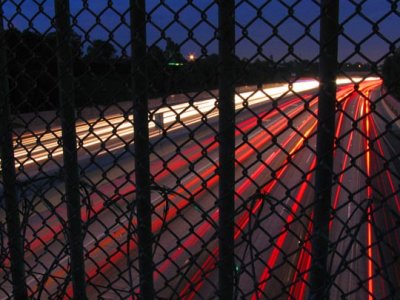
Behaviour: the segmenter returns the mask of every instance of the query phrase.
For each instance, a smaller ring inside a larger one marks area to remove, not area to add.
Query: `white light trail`
[[[168,131],[174,131],[185,126],[200,122],[205,115],[208,120],[219,115],[216,104],[217,98],[207,99],[193,102],[193,104],[183,103],[150,111],[150,116],[154,116],[149,122],[150,137],[155,137],[161,135],[157,129],[160,125],[164,127],[169,126]],[[89,120],[85,123],[77,125],[77,140],[81,142],[79,148],[87,149],[106,142],[115,151],[126,146],[123,142],[115,144],[117,139],[133,137],[132,115],[127,119],[118,114],[108,115],[106,120],[101,120],[95,119]],[[22,142],[16,144],[15,156],[16,160],[16,167],[25,166],[48,160],[51,152],[51,159],[62,156],[62,149],[57,140],[61,137],[61,128],[56,128],[53,132],[41,134],[39,139],[33,135],[25,135],[21,137]],[[235,94],[235,109],[238,110],[270,101],[276,100],[294,93],[300,93],[317,89],[319,86],[319,81],[311,79],[303,79],[290,84],[286,83],[272,87],[260,90],[244,92]],[[336,80],[338,85],[357,83],[361,81],[369,81],[380,80],[380,78],[374,77],[365,78],[357,77],[350,78],[340,78]],[[156,125],[155,120],[163,124]]]

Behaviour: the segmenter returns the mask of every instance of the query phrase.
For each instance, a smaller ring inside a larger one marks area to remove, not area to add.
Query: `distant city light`
[[[196,60],[196,55],[193,53],[189,53],[187,59],[188,57],[188,61],[192,62]]]

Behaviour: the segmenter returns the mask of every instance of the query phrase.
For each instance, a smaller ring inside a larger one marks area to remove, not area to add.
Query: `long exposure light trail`
[[[205,189],[199,184],[201,180],[200,178],[208,178],[215,173],[215,166],[211,166],[193,180],[185,184],[185,188],[180,188],[170,197],[169,201],[173,201],[177,196],[185,192],[185,190],[191,190],[193,195],[197,195]],[[169,222],[171,218],[176,215],[177,210],[181,210],[191,203],[185,201],[181,201],[176,203],[173,208],[169,210],[167,214],[166,221]],[[247,149],[240,149],[241,155],[237,157],[237,161],[239,162],[250,157],[253,152],[254,154],[254,148],[247,145]],[[271,127],[273,134],[279,134],[277,133],[285,127],[281,124],[284,120],[279,119],[277,126],[275,123],[273,128]],[[217,183],[218,178],[215,176],[213,176],[205,182],[207,183],[207,188],[209,188]],[[152,230],[156,231],[162,225],[160,220],[156,220]],[[121,236],[125,228],[122,228],[115,233],[116,236]],[[273,137],[268,135],[266,140],[262,141],[265,142],[269,140]],[[252,139],[257,140],[259,136],[256,136]],[[258,135],[265,136],[263,133],[258,133]],[[113,260],[114,255],[111,255],[111,260]],[[104,245],[100,245],[100,249],[105,246]],[[119,252],[119,257],[123,256]]]
[[[304,248],[302,248],[299,255],[295,274],[293,280],[294,284],[290,290],[288,300],[297,299],[303,299],[305,291],[307,287],[307,280],[309,276],[309,271],[311,264],[311,248],[310,235],[312,228],[312,220],[313,216],[311,214],[307,232],[307,236],[305,239]],[[352,131],[348,139],[345,153],[338,181],[333,203],[332,206],[333,210],[336,210],[346,169],[353,141],[354,131]],[[343,109],[339,114],[337,129],[335,135],[336,139],[340,138],[340,133],[343,129],[344,125],[343,126],[345,112],[352,101],[350,95],[338,100],[340,101],[344,100]],[[357,117],[361,103],[358,96],[354,112],[353,120],[357,120]],[[330,231],[332,226],[332,219],[329,225]],[[337,149],[335,149],[335,154],[336,156]]]
[[[279,237],[276,243],[264,270],[260,278],[259,282],[259,286],[256,292],[252,295],[252,300],[257,300],[263,298],[263,292],[266,287],[267,281],[270,275],[270,271],[273,269],[277,259],[282,250],[281,250],[284,242],[286,238],[288,231],[283,228],[283,232]],[[343,111],[339,116],[339,120],[337,129],[336,134],[337,139],[343,125]],[[349,153],[351,145],[353,132],[352,131],[347,147],[347,153]],[[297,208],[296,204],[298,204],[300,200],[296,198],[296,202],[293,204],[292,209],[294,215],[293,209],[295,211]],[[346,155],[345,161],[342,165],[342,173],[346,167],[348,155]],[[345,102],[344,107],[346,107],[348,103],[348,99],[346,95],[341,98],[338,97],[339,101],[344,98],[346,99]],[[293,220],[293,216],[291,213],[287,218],[286,224],[289,224],[288,220]],[[310,178],[302,184],[302,188],[306,188]],[[335,197],[334,207],[336,207],[337,202]],[[358,111],[356,108],[355,115]],[[341,176],[341,180],[343,180],[343,176]],[[339,188],[341,184],[339,180]],[[310,174],[307,176],[311,176],[311,172]],[[304,193],[304,191],[301,192]]]
[[[187,165],[188,161],[195,161],[201,157],[202,153],[196,150],[197,146],[195,145],[183,152],[181,157],[187,157],[187,160],[179,160],[179,156],[174,160],[168,162],[168,165],[160,172],[155,176],[155,180],[162,180],[172,172],[176,172]],[[31,249],[40,249],[49,241],[53,239],[56,234],[60,232],[62,228],[62,224],[56,222],[52,229],[47,231],[43,230],[39,232],[39,236],[32,241],[27,243]],[[257,122],[257,117],[253,117],[237,125],[236,136],[251,129]],[[98,197],[92,200],[91,214],[93,216],[103,212],[107,209],[104,205],[103,199]],[[134,192],[134,186],[130,185],[121,190],[120,190],[118,195],[114,195],[111,200],[116,201],[115,197],[123,197]],[[215,137],[210,137],[202,141],[202,145],[210,145],[206,151],[210,152],[218,148],[217,143],[213,143]],[[250,150],[249,152],[247,147],[239,147],[236,153],[244,155],[242,159],[246,159],[254,153]],[[282,110],[286,109],[300,100],[296,98],[283,104],[281,108]],[[289,117],[294,117],[302,111],[300,107],[287,113]],[[280,119],[277,124],[278,128],[275,132],[281,131],[285,125],[285,119]],[[275,116],[279,113],[273,110],[270,114],[266,114],[261,118],[264,120]],[[155,161],[157,162],[151,167],[157,170],[163,164],[159,161]],[[258,134],[262,136],[262,142],[266,142],[271,139],[271,135],[267,140],[265,135]],[[201,175],[208,177],[213,171],[211,169]],[[185,187],[186,189],[190,189],[196,182],[193,182]],[[121,236],[123,231],[123,230],[115,232],[115,236]],[[83,221],[87,221],[87,216],[82,214]],[[177,193],[182,193],[186,191],[180,189]],[[258,136],[252,139],[257,140]],[[52,218],[56,221],[56,216]],[[118,185],[118,182],[113,183]],[[100,235],[99,239],[102,240]],[[85,245],[89,246],[90,244]]]
[[[184,287],[180,293],[180,297],[184,297],[188,290],[191,288],[193,289],[187,299],[193,299],[203,283],[204,271],[207,275],[211,269],[215,268],[215,257],[217,257],[219,249],[217,246],[213,251],[213,255],[210,255],[209,257],[202,266],[195,274],[190,280],[190,282]],[[238,224],[235,228],[234,239],[237,239],[242,232],[244,227],[246,227],[250,219],[249,214],[255,214],[260,207],[263,199],[258,199],[252,210],[248,214],[241,217],[237,223]],[[301,126],[304,126],[310,122],[312,123],[311,127],[306,132],[303,137],[300,138],[295,145],[289,152],[288,157],[292,157],[296,151],[298,151],[302,146],[305,139],[312,133],[315,128],[317,123],[316,121],[312,122],[313,117],[308,117],[307,121]],[[279,181],[279,180],[283,175],[288,168],[288,164],[284,162],[282,170],[281,168],[275,178],[264,187],[262,193],[269,194]],[[259,176],[261,169],[267,168],[264,166],[268,164],[268,160],[263,164],[252,174]],[[255,175],[251,180],[246,181],[242,186],[238,188],[238,191],[242,191],[243,188],[250,182],[254,180]],[[192,287],[193,283],[195,286],[194,290]],[[295,137],[293,133],[292,138]],[[284,146],[286,147],[286,143]],[[285,161],[287,162],[287,158]]]
[[[372,232],[372,203],[369,203],[367,210],[367,221],[367,244],[368,266],[368,300],[374,300],[374,293],[373,270],[373,254],[372,245],[373,241]],[[371,175],[371,153],[369,141],[370,141],[370,132],[369,113],[370,115],[369,106],[369,97],[365,97],[363,105],[364,111],[364,117],[366,137],[365,142],[366,156],[365,154],[366,164],[366,172],[369,179]],[[367,197],[370,202],[372,198],[372,188],[370,183],[368,183],[367,190]]]
[[[185,188],[180,188],[170,197],[169,201],[173,201],[178,195],[182,194],[187,190],[191,190],[193,195],[198,195],[203,192],[204,186],[199,185],[201,178],[211,178],[207,180],[207,188],[214,186],[217,182],[218,178],[213,175],[215,171],[215,167],[210,168],[205,170],[196,178],[185,184]],[[89,250],[90,256],[95,256],[100,252],[107,248],[110,243],[115,240],[120,240],[126,235],[126,231],[125,227],[121,227],[115,231],[110,232],[108,236],[104,236],[104,238],[97,242],[96,248]],[[103,273],[115,263],[124,258],[126,254],[122,245],[121,247],[115,251],[115,250],[109,254],[109,260],[106,262],[98,264],[100,270],[90,269],[87,271],[87,275],[90,279],[97,274],[99,274],[99,270]],[[168,212],[164,221],[169,222],[176,216],[176,212],[185,208],[190,203],[181,200],[171,209]],[[276,124],[274,124],[275,128],[271,127],[273,134],[277,135],[280,131],[284,130],[285,119],[280,118]],[[249,146],[247,147],[250,149],[244,149],[236,150],[243,153],[238,158],[239,162],[251,156],[251,154],[255,149]],[[162,220],[156,219],[153,223],[153,230],[156,231],[160,229],[162,225]],[[289,112],[289,116],[293,117],[301,112],[301,108],[295,108],[293,111]],[[130,249],[135,249],[136,245],[134,241],[130,241]],[[259,133],[251,139],[255,140],[259,140],[259,136],[264,134]],[[58,276],[62,276],[63,270],[60,274],[53,272]],[[290,107],[290,105],[285,104],[285,108]],[[264,119],[271,116],[265,115]],[[250,129],[252,126],[245,126]],[[275,111],[272,115],[276,115]],[[272,139],[270,135],[268,139]],[[48,280],[48,284],[52,283]],[[316,103],[315,100],[313,106]]]
[[[115,142],[122,138],[131,138],[133,135],[132,116],[122,117],[115,115],[111,115],[105,120],[99,120],[95,119],[77,124],[77,140],[79,148],[86,149],[106,143]],[[31,134],[23,134],[15,143],[16,168],[22,165],[25,167],[49,160],[49,153],[52,159],[62,156],[62,150],[59,143],[55,140],[61,138],[61,132],[60,128],[55,128],[49,133],[45,133],[35,132],[35,136],[39,134],[39,139]],[[181,121],[185,121],[185,126],[197,123],[201,121],[203,115],[207,115],[208,119],[219,116],[216,110],[216,99],[212,98],[196,102],[196,106],[191,107],[186,104],[177,104],[167,108],[158,109],[155,111],[150,111],[150,115],[158,114],[162,116],[164,125],[168,127],[169,131],[174,131],[183,127]],[[246,107],[256,105],[268,101],[272,101],[291,94],[297,94],[317,88],[320,84],[315,80],[300,80],[290,85],[288,84],[283,84],[277,87],[268,88],[254,92],[247,92],[241,93],[235,96],[235,109],[238,110],[245,108],[242,103],[246,100]],[[149,123],[150,133],[152,137],[160,135],[157,124],[152,119]],[[353,82],[358,82],[362,79],[355,77],[351,79],[346,78],[336,80],[341,85]],[[119,145],[112,145],[113,151],[121,149],[125,146],[119,142]],[[369,76],[363,82],[373,81],[377,79]]]
[[[90,120],[85,123],[77,124],[77,137],[79,148],[86,149],[107,142],[117,141],[122,138],[131,138],[133,135],[132,116],[124,117],[112,115],[106,120]],[[28,134],[24,134],[15,144],[16,148],[15,153],[17,168],[22,165],[25,167],[45,161],[49,160],[49,152],[52,159],[62,156],[62,149],[57,141],[61,136],[61,130],[55,127],[51,133],[43,133],[39,139]],[[185,121],[185,126],[192,124],[199,123],[203,115],[207,115],[208,119],[218,116],[216,108],[216,99],[212,98],[196,102],[196,106],[189,106],[186,104],[177,104],[167,108],[158,109],[150,112],[150,115],[158,114],[162,116],[164,126],[168,127],[169,131],[174,131],[183,127],[181,121]],[[252,106],[268,101],[272,101],[293,92],[297,93],[318,88],[318,82],[314,81],[303,81],[293,84],[292,88],[287,84],[283,84],[278,87],[263,89],[262,91],[241,93],[235,96],[235,110],[243,109],[243,100],[246,99],[247,105]],[[149,122],[149,127],[152,137],[161,135],[157,130],[158,126],[153,120]],[[118,146],[114,146],[113,149],[115,151],[124,147],[122,143]]]
[[[313,171],[315,167],[314,146],[318,97],[311,90],[316,88],[315,82],[308,81],[306,85],[300,82],[288,89],[276,88],[266,95],[262,91],[241,93],[236,100],[238,120],[235,131],[236,143],[236,201],[238,208],[235,220],[234,239],[238,244],[238,252],[243,251],[243,260],[238,267],[239,285],[247,285],[253,279],[255,291],[247,287],[239,291],[252,299],[261,299],[276,293],[272,281],[276,279],[291,285],[287,295],[291,299],[302,299],[306,293],[311,258],[309,236],[312,226],[312,211],[308,210],[303,229],[294,225],[300,208],[311,206]],[[216,123],[215,99],[207,99],[202,102],[190,104],[178,104],[150,112],[150,118],[157,119],[154,114],[161,114],[164,122],[162,131],[154,121],[149,124],[153,147],[158,147],[151,158],[151,171],[155,185],[165,190],[166,195],[152,194],[154,210],[152,225],[153,233],[161,239],[162,246],[155,250],[155,284],[162,295],[190,299],[206,294],[210,283],[215,280],[219,250],[214,235],[219,214],[213,202],[218,186],[218,141],[212,128]],[[363,182],[359,174],[376,178],[356,197],[358,202],[374,198],[375,185],[383,185],[382,197],[392,199],[384,205],[393,205],[395,210],[400,211],[400,200],[396,192],[397,180],[389,168],[377,169],[387,155],[371,110],[371,92],[383,83],[379,80],[360,81],[356,92],[352,84],[340,83],[337,92],[338,110],[335,134],[337,144],[335,150],[337,182],[333,194],[332,209],[353,219],[358,208],[344,199]],[[82,219],[88,226],[89,232],[83,245],[88,256],[86,274],[90,290],[99,293],[93,287],[103,283],[118,270],[126,269],[129,255],[135,262],[137,253],[137,242],[134,235],[137,219],[127,214],[120,215],[115,223],[111,221],[134,198],[135,186],[133,179],[136,170],[131,168],[128,173],[114,176],[112,180],[94,179],[99,185],[85,196],[91,205],[82,211]],[[112,155],[131,141],[133,119],[115,115],[102,120],[77,125],[82,155],[96,152],[96,162],[102,171],[103,156]],[[374,270],[375,265],[385,264],[382,250],[374,239],[377,219],[384,216],[378,225],[390,231],[395,221],[393,216],[384,211],[378,216],[371,203],[366,212],[367,222],[360,237],[361,245],[366,251],[359,264],[364,265],[365,294],[371,300],[388,292],[383,277]],[[56,206],[54,216],[45,211],[30,218],[28,231],[36,234],[28,234],[25,246],[27,250],[25,258],[39,271],[44,262],[34,260],[51,256],[46,249],[60,252],[60,246],[51,244],[54,239],[64,239],[62,231],[66,215],[65,207]],[[52,133],[42,132],[38,140],[26,133],[15,144],[23,147],[17,151],[19,163],[29,170],[30,163],[38,166],[48,158],[48,150],[52,157],[61,149],[56,141],[61,132],[56,130]],[[62,250],[57,260],[47,262],[53,266],[49,274],[30,274],[27,280],[32,298],[45,291],[55,291],[60,279],[68,277],[68,255]],[[252,196],[256,191],[274,197],[289,189],[294,196],[283,197],[280,219],[267,219],[269,207],[265,198]],[[240,238],[245,239],[257,215],[265,228],[254,237],[257,259],[251,256]],[[286,252],[295,249],[296,237],[302,240],[302,246],[287,264],[279,264]],[[343,223],[331,221],[329,227],[333,235],[341,234]],[[178,226],[191,227],[171,238],[164,236]],[[199,132],[195,143],[181,142],[187,133]],[[270,247],[258,249],[264,233],[270,236]],[[241,267],[250,265],[254,268],[252,276],[241,272]],[[294,173],[303,174],[301,183],[293,184],[292,178]],[[349,242],[345,238],[335,250],[340,254]],[[353,283],[335,282],[343,290],[350,289]],[[389,238],[392,245],[400,245],[398,235]],[[352,188],[346,187],[346,182],[351,176],[355,177]],[[165,134],[171,134],[171,143],[163,142]],[[66,295],[72,295],[71,285],[66,283]],[[245,113],[249,104],[256,113]],[[135,275],[131,284],[136,285],[138,280]],[[135,286],[131,298],[139,291]],[[25,165],[29,156],[33,156],[32,161]],[[176,247],[174,239],[178,239],[181,243]],[[251,203],[239,201],[244,199],[251,199]],[[49,226],[41,225],[44,218]],[[337,258],[333,257],[332,264],[337,264]],[[121,134],[122,140],[112,138]],[[37,142],[43,142],[43,147],[37,146]],[[205,113],[205,120],[198,116]],[[252,162],[255,156],[259,163]],[[36,173],[34,165],[30,171]],[[133,267],[130,272],[138,273]]]
[[[253,295],[251,299],[254,300],[258,300],[263,298],[263,292],[266,287],[268,279],[269,279],[271,270],[273,270],[277,261],[278,257],[282,251],[284,243],[287,237],[289,232],[286,228],[292,223],[295,218],[296,213],[302,202],[304,194],[307,188],[309,188],[312,173],[311,171],[315,169],[316,163],[316,158],[314,158],[311,164],[306,180],[302,183],[293,203],[290,208],[290,212],[287,217],[285,221],[285,225],[280,233],[276,243],[274,243],[273,249],[266,264],[266,266],[259,280],[259,285],[256,292]]]

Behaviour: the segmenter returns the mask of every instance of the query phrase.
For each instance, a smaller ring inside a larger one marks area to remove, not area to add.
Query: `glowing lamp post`
[[[188,58],[189,63],[190,62],[194,62],[196,59],[196,57],[194,53],[190,53],[187,58]]]

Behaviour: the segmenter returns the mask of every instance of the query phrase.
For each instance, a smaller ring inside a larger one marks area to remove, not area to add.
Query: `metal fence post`
[[[137,208],[138,230],[139,267],[140,273],[140,299],[154,299],[153,274],[153,249],[152,226],[151,221],[152,209],[150,191],[150,179],[149,144],[147,83],[146,52],[147,43],[146,38],[146,8],[144,0],[131,0],[131,36],[132,58],[132,70],[131,68],[134,112],[134,139],[136,178],[136,200]]]
[[[329,292],[327,286],[329,279],[329,275],[327,269],[327,260],[329,248],[329,225],[331,201],[333,166],[334,136],[335,128],[336,86],[336,79],[338,64],[338,40],[339,26],[338,22],[339,0],[322,0],[321,5],[320,36],[320,85],[318,110],[317,156],[316,179],[316,191],[314,207],[313,231],[311,240],[312,242],[312,261],[310,273],[310,279],[311,287],[309,299],[317,300],[329,298]]]
[[[4,188],[3,192],[6,215],[6,219],[8,238],[8,245],[9,249],[13,289],[14,298],[18,300],[28,299],[26,283],[25,284],[24,253],[23,239],[21,233],[20,212],[19,214],[16,180],[15,163],[13,143],[11,115],[9,97],[9,84],[7,76],[7,59],[5,33],[4,29],[2,4],[0,4],[0,120],[0,136],[1,142],[0,146],[2,175]]]
[[[85,272],[83,254],[83,236],[81,215],[79,167],[77,157],[77,149],[75,120],[76,118],[74,104],[75,100],[74,89],[73,58],[71,51],[70,43],[72,35],[72,30],[70,22],[69,0],[55,0],[55,20],[57,39],[57,56],[59,83],[60,111],[62,130],[62,137],[64,168],[65,183],[68,220],[68,231],[71,262],[71,270],[74,298],[75,300],[87,299],[85,288]]]
[[[219,70],[219,99],[218,103],[219,111],[219,179],[219,198],[218,202],[219,214],[219,230],[218,230],[220,254],[219,269],[219,293],[220,299],[233,299],[234,275],[234,205],[235,183],[235,102],[234,70],[235,58],[235,1],[231,0],[221,0],[219,3]]]

